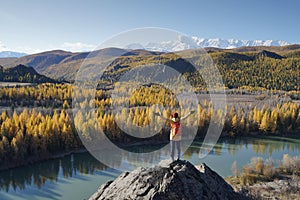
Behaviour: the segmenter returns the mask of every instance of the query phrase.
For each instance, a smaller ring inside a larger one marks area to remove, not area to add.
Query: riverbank
[[[264,159],[261,157],[252,157],[249,164],[243,166],[241,172],[238,170],[236,161],[232,165],[232,171],[235,176],[230,177],[226,178],[227,181],[236,191],[252,197],[255,199],[275,199],[273,200],[282,199],[300,199],[300,157],[297,155],[293,157],[287,154],[283,154],[282,160],[277,161],[277,164],[272,158]]]
[[[24,161],[16,163],[3,163],[5,164],[0,163],[0,172],[2,171],[9,170],[15,168],[22,167],[28,165],[46,161],[54,159],[62,158],[66,156],[68,156],[72,154],[75,154],[87,152],[89,151],[84,147],[80,147],[82,148],[78,148],[66,151],[67,152],[59,152],[52,155],[50,155],[50,154],[42,158],[32,157]],[[164,145],[168,143],[164,141],[155,141],[155,144],[154,144],[149,141],[144,141],[146,142],[133,142],[125,144],[121,143],[115,145],[117,145],[122,148],[125,149],[138,146],[147,145]],[[102,149],[98,149],[96,150],[100,150]]]
[[[0,172],[7,170],[9,170],[15,168],[22,167],[27,165],[34,164],[39,162],[43,162],[49,160],[60,158],[62,158],[69,155],[76,153],[83,153],[88,151],[83,147],[77,149],[69,150],[66,152],[60,152],[53,155],[49,155],[45,157],[41,158],[30,158],[25,161],[24,161],[17,163],[9,163],[1,164],[0,167]]]
[[[278,178],[272,181],[265,181],[256,183],[252,185],[245,186],[240,183],[239,178],[235,177],[229,177],[225,179],[233,188],[235,191],[242,194],[254,198],[252,199],[271,200],[283,200],[300,199],[300,176],[293,175],[295,176],[287,176],[281,177],[279,180]]]

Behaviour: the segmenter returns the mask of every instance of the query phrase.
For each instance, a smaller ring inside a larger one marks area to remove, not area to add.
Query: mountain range
[[[92,65],[100,62],[108,57],[119,57],[113,64],[122,66],[127,65],[133,62],[137,62],[142,56],[146,58],[151,58],[153,61],[159,57],[159,55],[168,53],[138,49],[130,51],[116,48],[108,48],[91,52],[79,52],[75,53],[59,50],[49,51],[25,56],[18,58],[0,58],[0,65],[6,68],[14,67],[20,64],[33,67],[38,73],[42,74],[54,79],[70,81],[74,79],[77,72],[84,60],[86,60]],[[223,49],[211,47],[204,48],[211,55],[215,62],[233,56],[233,59],[242,59],[250,60],[256,57],[264,56],[276,59],[280,59],[286,57],[300,57],[300,45],[289,45],[285,46],[258,46],[242,47],[231,49]],[[185,50],[187,53],[191,50]],[[126,60],[120,61],[122,59]]]
[[[153,51],[172,52],[176,51],[180,51],[190,49],[201,48],[212,47],[226,49],[231,49],[240,47],[245,46],[285,46],[291,44],[287,42],[282,40],[249,40],[227,39],[219,39],[221,38],[209,39],[196,37],[192,37],[183,35],[179,35],[175,40],[171,41],[165,41],[158,43],[149,43],[144,45],[137,43],[130,44],[124,47],[130,49],[143,49]]]
[[[142,65],[161,62],[166,65],[170,66],[181,73],[185,73],[193,80],[201,81],[194,77],[193,68],[189,63],[182,59],[175,53],[151,51],[141,49],[129,50],[114,48],[108,48],[90,52],[80,52],[74,53],[60,50],[50,51],[25,56],[18,58],[0,58],[0,65],[4,67],[3,70],[1,77],[7,72],[12,77],[22,76],[22,81],[30,81],[32,78],[27,79],[27,73],[20,74],[17,72],[25,69],[19,67],[10,71],[4,71],[20,64],[30,66],[38,73],[59,81],[73,81],[76,77],[78,71],[83,62],[88,66],[87,70],[97,70],[97,66],[103,64],[107,66],[103,76],[104,83],[110,87],[112,83],[119,79],[123,73],[137,66]],[[204,48],[211,57],[215,64],[219,67],[228,88],[234,88],[246,85],[262,87],[270,89],[295,90],[299,89],[299,82],[300,72],[298,68],[300,60],[300,45],[289,45],[285,46],[258,46],[242,47],[231,49],[223,49],[211,47]],[[187,56],[192,56],[195,51],[190,49],[179,52]],[[2,81],[17,81],[16,78],[6,78]]]
[[[170,41],[164,41],[157,43],[152,42],[144,45],[139,43],[134,43],[121,47],[127,49],[142,49],[151,51],[170,52],[199,48],[214,47],[214,48],[231,49],[246,46],[246,47],[251,46],[285,46],[291,44],[287,42],[282,40],[249,40],[227,39],[222,39],[218,38],[212,39],[208,39],[204,38],[187,36],[183,35],[178,35],[174,40]],[[13,57],[17,58],[22,57],[28,55],[25,53],[10,51],[2,51],[0,54],[0,58],[7,58]]]

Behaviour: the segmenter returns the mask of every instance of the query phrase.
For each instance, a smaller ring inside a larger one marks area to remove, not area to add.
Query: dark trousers
[[[180,141],[172,141],[171,139],[171,157],[174,162],[175,147],[176,145],[177,151],[178,159],[180,159]]]

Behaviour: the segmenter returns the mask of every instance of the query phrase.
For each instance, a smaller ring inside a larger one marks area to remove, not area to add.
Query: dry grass
[[[278,199],[282,200],[293,199],[300,199],[300,156],[291,157],[285,153],[277,168],[274,167],[274,161],[271,159],[264,160],[260,157],[256,157],[252,158],[250,164],[243,166],[242,173],[238,176],[226,178],[226,180],[236,191],[254,199]],[[236,161],[235,163],[234,161],[232,170],[235,170]]]

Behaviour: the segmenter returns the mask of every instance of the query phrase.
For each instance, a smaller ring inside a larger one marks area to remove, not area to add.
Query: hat
[[[172,114],[172,118],[178,118],[178,114],[179,113],[175,112]]]
[[[177,112],[174,112],[171,117],[172,117],[172,121],[176,122],[180,121],[179,116]]]

